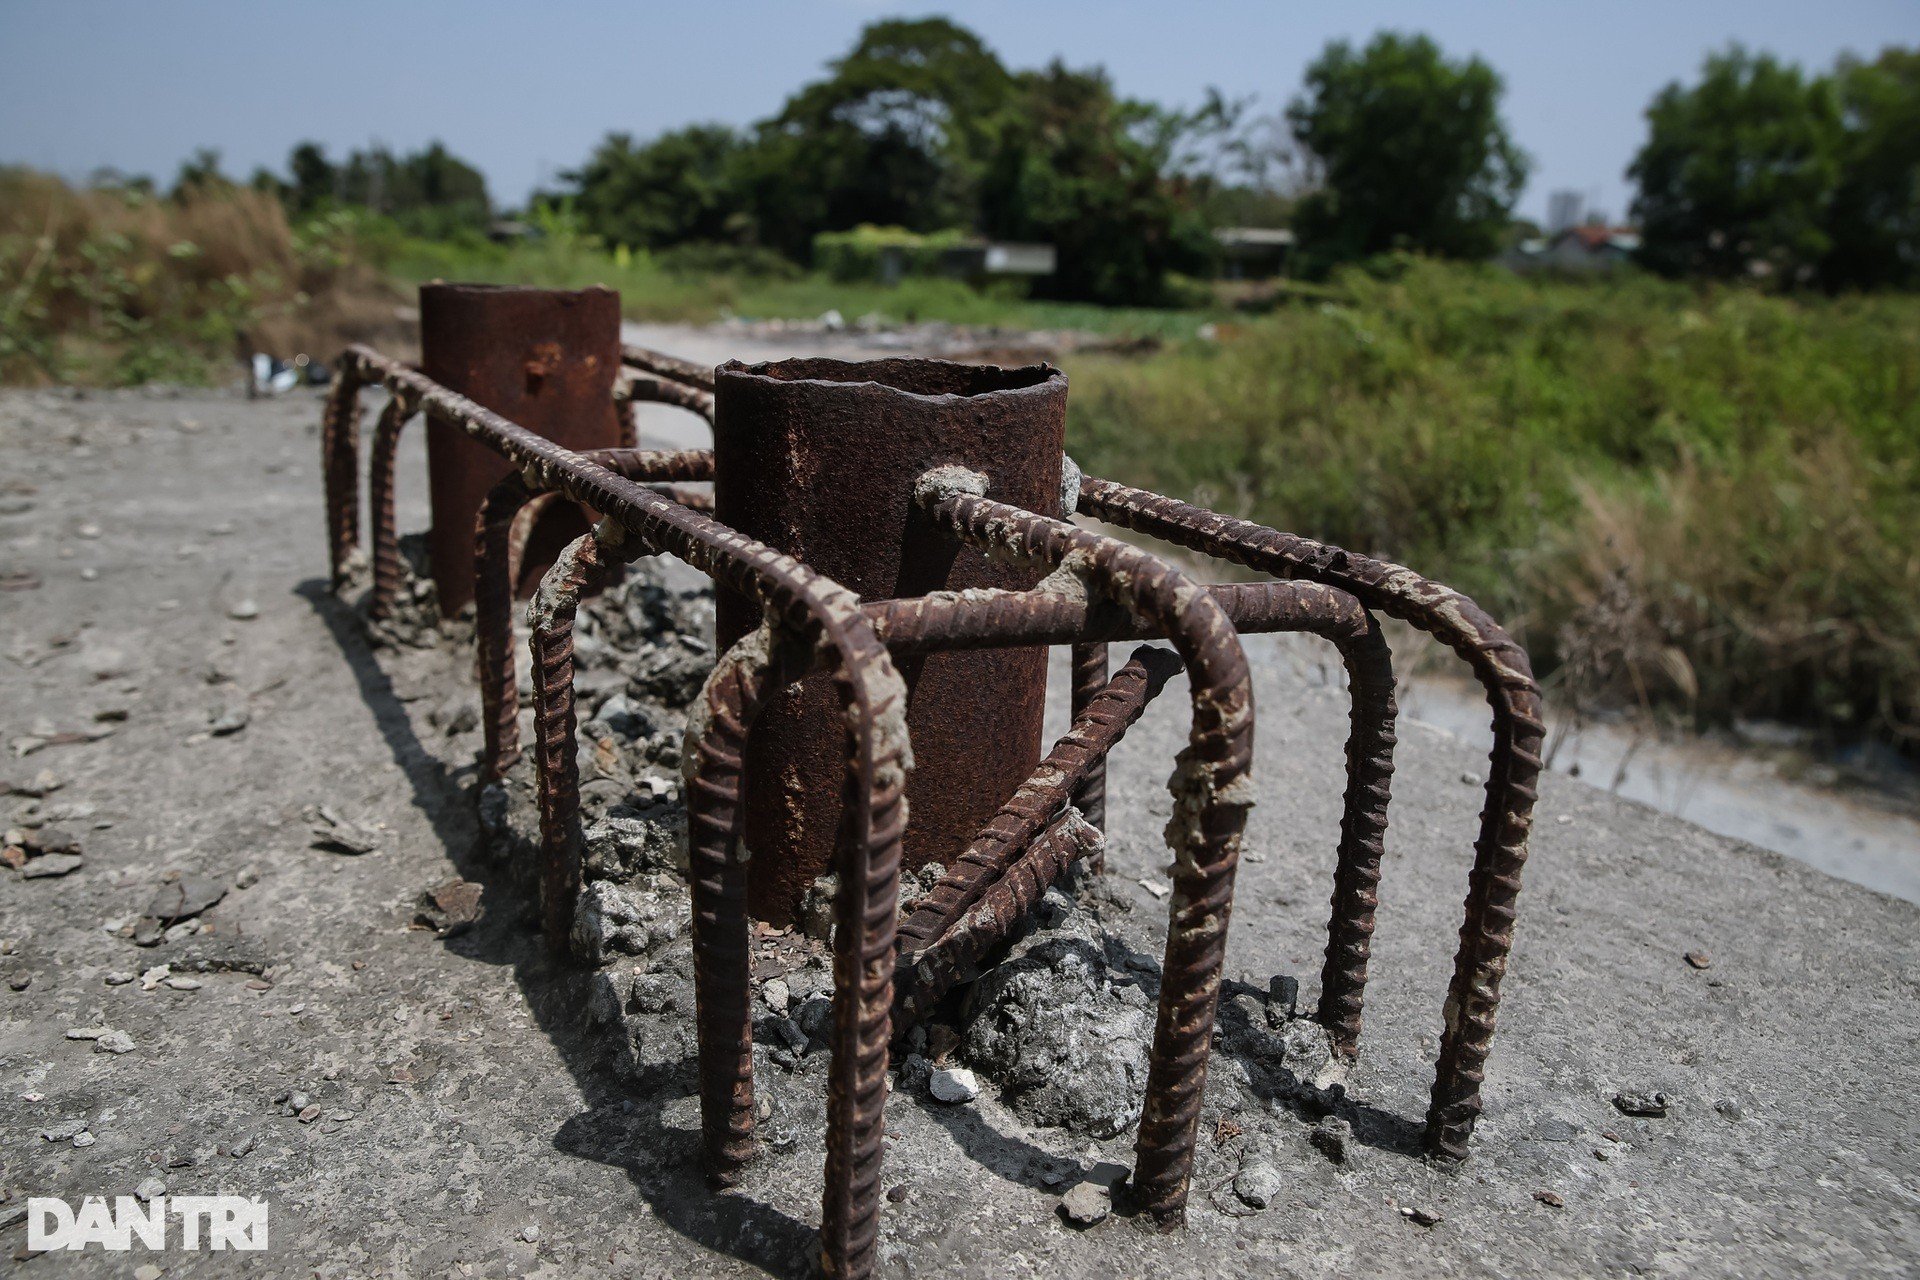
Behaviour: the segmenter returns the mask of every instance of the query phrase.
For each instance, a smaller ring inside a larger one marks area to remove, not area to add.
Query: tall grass
[[[296,230],[272,196],[221,184],[167,200],[129,190],[77,190],[53,176],[22,169],[0,169],[0,381],[135,383],[153,380],[201,382],[232,375],[237,358],[257,349],[286,357],[304,351],[328,359],[346,340],[379,335],[394,326],[395,292],[356,242],[354,219],[339,215]]]
[[[1296,308],[1138,363],[1095,360],[1075,364],[1070,428],[1074,452],[1089,468],[1199,499],[1282,527],[1399,560],[1463,587],[1522,629],[1538,659],[1574,691],[1679,706],[1704,721],[1778,715],[1920,744],[1920,298],[1789,299],[1736,288],[1704,289],[1635,277],[1601,284],[1525,281],[1495,270],[1412,262],[1387,279],[1357,272],[1338,281],[1342,300]]]
[[[812,319],[834,310],[849,322],[872,314],[892,323],[939,321],[960,325],[1037,330],[1070,329],[1132,336],[1191,337],[1208,318],[1202,311],[1111,307],[1024,299],[1009,289],[977,289],[954,279],[909,277],[893,285],[832,280],[820,272],[731,270],[678,270],[673,255],[652,255],[644,251],[607,252],[591,239],[549,225],[540,238],[506,245],[414,241],[389,259],[395,276],[413,285],[431,279],[474,280],[564,288],[601,284],[619,290],[627,318],[644,321],[706,323],[733,316],[755,319]]]

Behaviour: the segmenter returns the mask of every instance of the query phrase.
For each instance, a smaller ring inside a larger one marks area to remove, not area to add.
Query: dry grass
[[[19,168],[0,173],[0,380],[129,383],[161,378],[194,382],[229,376],[236,360],[258,349],[285,357],[304,351],[328,358],[346,341],[378,337],[394,328],[395,290],[351,242],[352,224],[342,221],[295,229],[274,197],[226,186],[167,200],[129,191],[76,190],[55,177]]]

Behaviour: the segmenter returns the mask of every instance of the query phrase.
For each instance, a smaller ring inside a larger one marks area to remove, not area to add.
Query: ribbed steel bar
[[[1076,718],[1107,682],[1109,667],[1108,645],[1103,641],[1075,643],[1070,652],[1070,711]],[[1104,833],[1106,826],[1106,764],[1104,759],[1089,771],[1074,795],[1073,802],[1087,823],[1096,830]],[[1095,871],[1104,871],[1104,847],[1095,856]]]
[[[929,513],[973,546],[1030,563],[1069,567],[1091,586],[1107,592],[1168,631],[1189,672],[1194,716],[1189,745],[1180,756],[1170,783],[1175,803],[1166,835],[1174,856],[1174,883],[1159,1009],[1132,1181],[1134,1199],[1158,1222],[1170,1226],[1183,1222],[1222,970],[1240,840],[1251,801],[1248,780],[1253,734],[1252,694],[1246,661],[1230,620],[1210,595],[1165,561],[1118,540],[987,500],[985,477],[945,467],[923,477],[916,496]]]
[[[1165,627],[1110,601],[1080,592],[1044,588],[1026,592],[978,589],[868,602],[862,608],[891,652],[900,655],[955,648],[1077,644],[1090,641],[1109,642],[1167,638]],[[1345,633],[1359,616],[1360,606],[1343,592],[1312,582],[1258,582],[1217,585],[1201,588],[1226,615],[1236,631],[1243,634],[1294,631]]]
[[[1525,651],[1487,614],[1467,598],[1405,568],[1090,476],[1083,482],[1079,510],[1089,515],[1276,576],[1325,582],[1352,593],[1368,607],[1407,622],[1444,642],[1469,664],[1484,688],[1492,713],[1494,743],[1455,969],[1444,1011],[1445,1025],[1425,1133],[1426,1150],[1443,1159],[1464,1160],[1481,1106],[1480,1093],[1494,1029],[1537,791],[1544,731],[1538,687]]]
[[[322,466],[328,527],[330,588],[337,593],[350,583],[358,566],[360,518],[358,492],[359,429],[360,413],[359,393],[362,383],[357,371],[344,365],[334,373],[322,414]]]
[[[372,509],[372,586],[367,612],[369,617],[378,620],[389,616],[405,576],[398,543],[395,490],[395,465],[400,435],[418,411],[411,394],[401,389],[396,389],[378,419],[370,453],[369,504]]]
[[[829,1277],[870,1275],[874,1266],[901,836],[904,826],[904,782],[911,760],[905,729],[905,688],[851,592],[770,548],[553,444],[361,345],[343,355],[368,378],[417,396],[421,405],[587,506],[734,589],[761,601],[787,629],[806,637],[828,655],[847,715],[848,754],[836,905],[834,1051],[829,1071],[827,1162],[823,1200],[822,1265]]]
[[[621,357],[624,364],[664,380],[678,383],[709,392],[713,391],[715,384],[714,369],[682,358],[633,344],[622,344]]]
[[[804,650],[797,655],[769,624],[741,639],[719,659],[690,715],[681,759],[687,787],[702,1132],[706,1174],[714,1186],[734,1186],[753,1151],[754,1106],[746,861],[741,849],[744,754],[749,729],[771,695],[807,664]]]
[[[1333,643],[1349,676],[1350,730],[1345,750],[1347,773],[1318,1018],[1330,1030],[1335,1048],[1350,1058],[1357,1050],[1388,810],[1397,713],[1391,653],[1372,615],[1348,592],[1314,582],[1265,582],[1213,586],[1208,592],[1242,634],[1297,631],[1317,635]],[[1102,640],[1157,638],[1161,629],[1085,593],[1040,590],[1031,592],[960,592],[870,603],[864,607],[883,639],[896,654],[944,644],[1085,643],[1090,636]],[[1004,840],[996,845],[977,844],[920,903],[903,927],[903,935],[922,947],[979,897],[975,882],[987,884],[1023,846]]]
[[[919,900],[900,928],[901,962],[908,972],[896,982],[895,1023],[904,1027],[922,1016],[995,942],[1000,941],[1068,865],[1067,850],[1097,850],[1101,842],[1076,835],[1043,852],[1040,847],[1060,824],[1078,785],[1092,765],[1102,761],[1182,664],[1170,650],[1143,647],[1091,698],[1031,778],[1002,807],[940,881]]]
[[[529,608],[540,831],[540,882],[543,932],[552,951],[563,954],[568,948],[581,881],[580,800],[574,688],[574,623],[581,596],[606,584],[624,561],[590,532],[567,545],[543,579]]]
[[[637,402],[652,402],[672,405],[687,409],[703,417],[711,424],[714,412],[714,399],[712,391],[681,381],[671,380],[630,366],[616,385],[615,402],[628,407]]]
[[[897,972],[894,1015],[897,1029],[911,1028],[947,991],[978,976],[980,963],[995,947],[1001,945],[1072,863],[1096,853],[1104,843],[1102,834],[1085,822],[1075,807],[1067,807],[1029,844],[972,908],[927,946],[911,955],[903,954]]]
[[[937,883],[917,901],[898,931],[901,954],[910,957],[925,949],[980,901],[983,895],[1067,804],[1090,769],[1103,759],[1182,664],[1170,650],[1143,648],[1094,697],[1032,774],[999,809]]]
[[[486,496],[476,517],[474,602],[477,661],[485,736],[482,761],[483,782],[502,778],[519,757],[517,680],[513,652],[512,602],[521,577],[522,554],[528,535],[537,521],[536,506],[556,499],[556,491],[543,483],[530,487],[526,474],[515,472],[495,486]],[[669,451],[620,449],[587,451],[579,455],[627,479],[642,482],[685,505],[696,506],[708,495],[660,489],[661,482],[700,481],[711,479],[712,454],[705,450]]]

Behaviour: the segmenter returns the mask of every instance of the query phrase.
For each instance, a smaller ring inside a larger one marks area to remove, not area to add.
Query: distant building
[[[1579,225],[1584,221],[1585,199],[1581,192],[1570,190],[1558,190],[1549,194],[1545,229],[1550,237]]]
[[[1640,237],[1634,228],[1587,225],[1566,228],[1551,236],[1524,240],[1499,256],[1500,263],[1518,272],[1550,271],[1581,274],[1611,271],[1628,262],[1640,244]]]
[[[1223,276],[1228,279],[1258,279],[1284,274],[1289,263],[1295,241],[1294,233],[1286,229],[1250,227],[1228,227],[1215,229],[1214,235],[1222,250]]]

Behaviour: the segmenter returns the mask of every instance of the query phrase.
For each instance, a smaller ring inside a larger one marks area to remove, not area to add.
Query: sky
[[[1105,65],[1121,92],[1175,106],[1197,104],[1209,85],[1275,113],[1297,92],[1303,69],[1331,38],[1362,41],[1379,29],[1428,32],[1449,55],[1479,54],[1506,79],[1505,119],[1535,165],[1517,212],[1540,220],[1550,191],[1570,188],[1618,218],[1632,199],[1624,171],[1644,135],[1643,108],[1664,83],[1693,76],[1704,54],[1735,41],[1817,68],[1845,50],[1870,55],[1887,44],[1920,44],[1920,0],[1614,0],[1606,5],[1478,0],[1321,3],[1149,0],[972,0],[928,7],[857,0],[709,0],[704,4],[465,0],[321,0],[0,0],[0,163],[22,163],[81,178],[101,166],[166,178],[198,146],[219,148],[227,171],[242,176],[261,164],[280,170],[294,141],[316,138],[335,155],[374,142],[407,151],[437,138],[485,171],[496,201],[510,206],[578,161],[610,129],[646,135],[696,120],[745,124],[768,115],[876,18],[941,13],[977,31],[1010,67],[1038,66],[1058,56],[1074,66]]]

